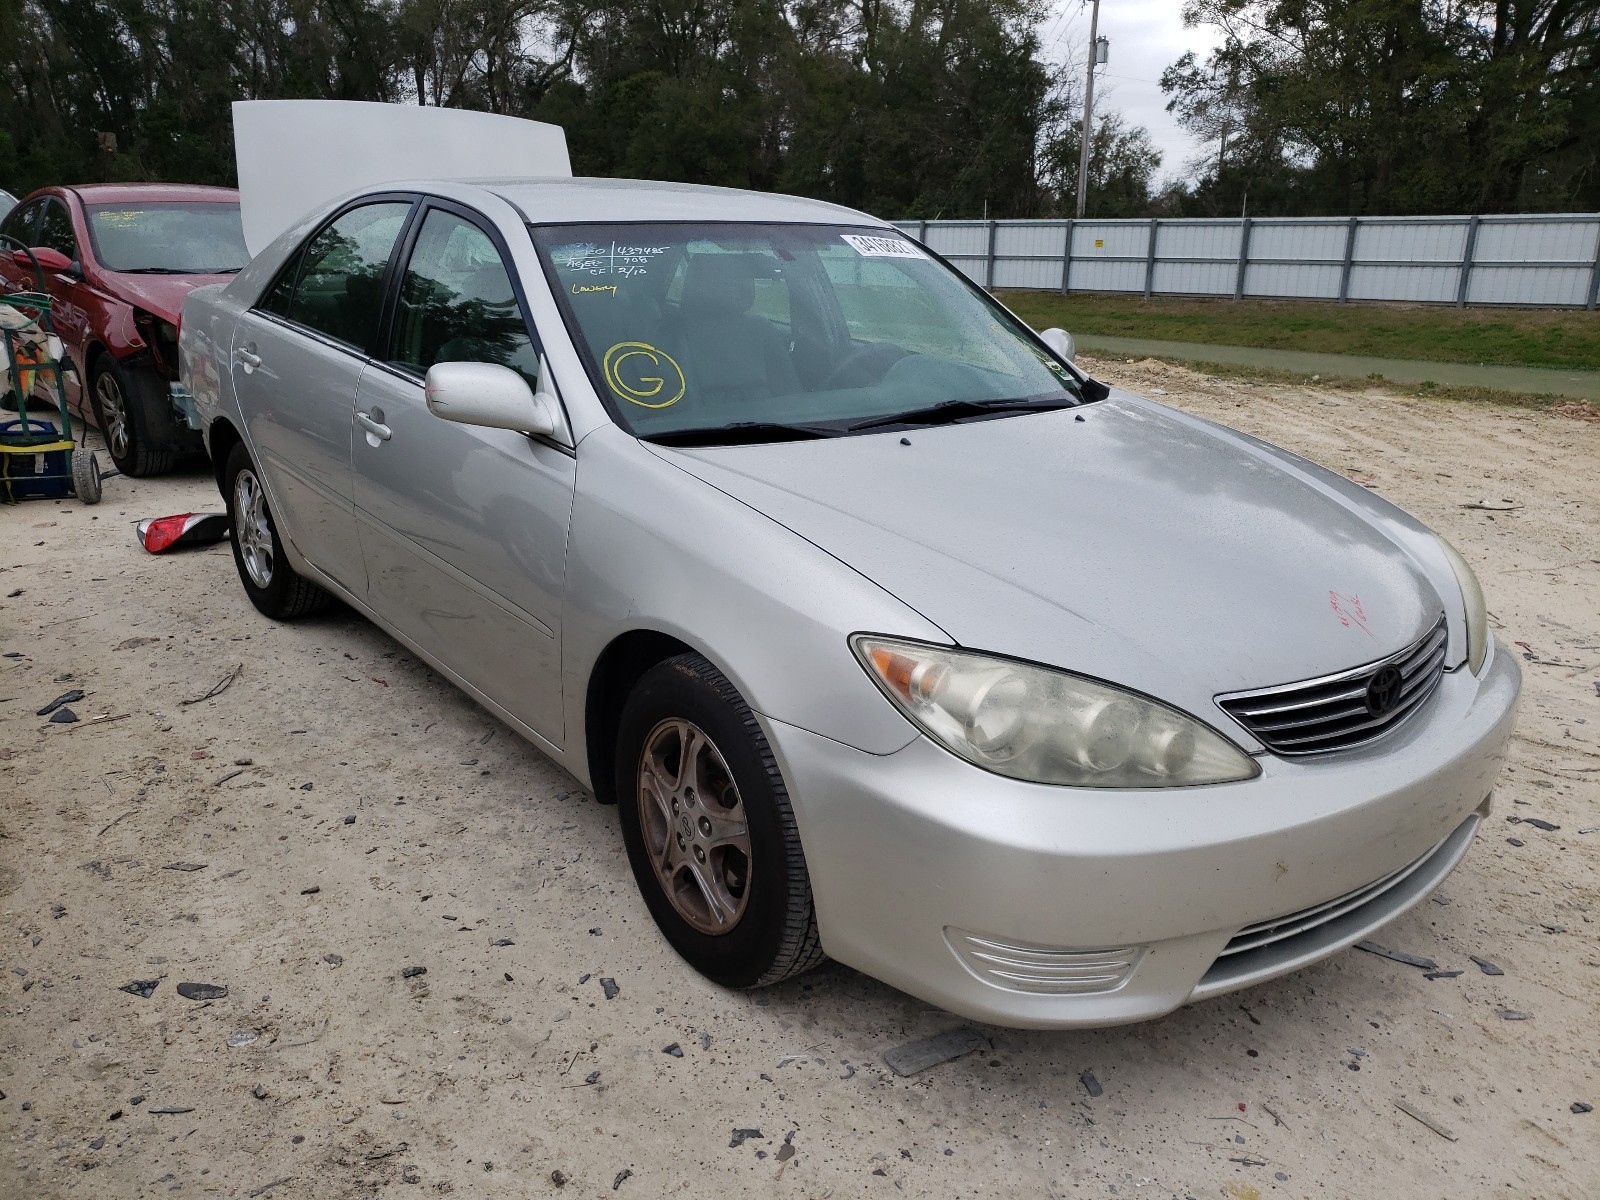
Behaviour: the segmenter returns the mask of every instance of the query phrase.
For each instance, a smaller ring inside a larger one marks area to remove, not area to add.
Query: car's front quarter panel
[[[889,754],[909,744],[916,732],[869,680],[847,644],[851,632],[881,628],[933,642],[949,642],[943,632],[871,582],[756,511],[678,468],[669,449],[658,452],[610,425],[579,443],[577,481],[568,556],[563,668],[569,747],[583,747],[586,688],[595,663],[615,639],[638,629],[665,634],[702,652],[725,674],[757,712],[874,754]]]

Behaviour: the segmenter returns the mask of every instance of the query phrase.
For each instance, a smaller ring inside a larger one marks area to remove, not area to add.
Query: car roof
[[[154,183],[105,183],[74,185],[61,189],[75,193],[87,204],[145,202],[238,203],[239,193],[235,189],[209,186]]]
[[[708,186],[613,178],[507,178],[469,181],[516,206],[533,224],[600,223],[624,221],[717,221],[819,223],[881,226],[884,221],[841,206],[800,197]]]

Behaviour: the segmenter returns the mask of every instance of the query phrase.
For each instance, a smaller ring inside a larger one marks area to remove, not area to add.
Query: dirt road
[[[244,601],[227,548],[155,558],[137,548],[132,519],[218,504],[204,469],[160,481],[110,480],[104,504],[0,507],[0,652],[0,727],[0,885],[8,936],[0,969],[0,1195],[10,1198],[166,1196],[336,1200],[374,1196],[651,1196],[1592,1197],[1600,1194],[1600,1113],[1572,1113],[1573,1103],[1600,1104],[1600,683],[1600,424],[1543,413],[1301,388],[1223,383],[1174,368],[1099,360],[1101,375],[1291,447],[1390,496],[1449,537],[1479,568],[1504,647],[1525,658],[1524,714],[1494,816],[1443,891],[1383,932],[1384,944],[1436,960],[1445,978],[1356,950],[1270,985],[1127,1029],[1066,1034],[984,1029],[991,1047],[903,1079],[885,1068],[883,1051],[961,1022],[834,965],[762,994],[725,994],[693,976],[658,938],[630,879],[612,811],[360,619],[341,613],[290,626],[267,623]],[[50,724],[34,711],[65,690],[83,689],[76,724]],[[225,986],[225,998],[184,999],[179,983]]]

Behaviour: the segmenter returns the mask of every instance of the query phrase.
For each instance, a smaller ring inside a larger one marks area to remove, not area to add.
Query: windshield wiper
[[[176,275],[221,275],[236,274],[243,268],[237,267],[209,268],[185,268],[158,266],[123,269],[117,273],[130,274]]]
[[[964,419],[1011,412],[1041,412],[1076,407],[1082,402],[1075,397],[1064,396],[1060,398],[969,400],[949,401],[919,409],[873,418],[848,425],[844,431],[851,432],[902,425],[931,426],[956,422]]]
[[[689,428],[640,435],[640,440],[663,445],[678,446],[726,445],[808,440],[838,436],[841,430],[827,427],[766,422],[738,422],[726,425]]]

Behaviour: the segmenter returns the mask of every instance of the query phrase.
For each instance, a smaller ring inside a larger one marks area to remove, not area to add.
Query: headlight
[[[955,754],[994,773],[1031,782],[1093,788],[1148,788],[1222,783],[1252,778],[1260,773],[1258,764],[1226,739],[1194,718],[1132,692],[1050,669],[964,651],[860,634],[851,639],[852,647],[874,681],[913,723]]]
[[[1475,676],[1480,672],[1487,658],[1489,639],[1486,603],[1480,584],[1471,568],[1455,548],[1441,536],[1437,538],[1455,574],[1461,591],[1465,609],[1469,668]]]

